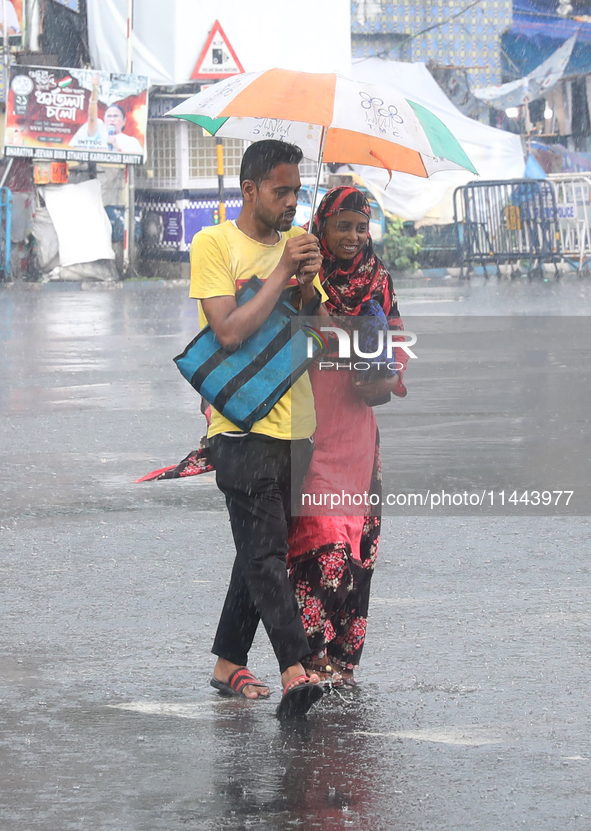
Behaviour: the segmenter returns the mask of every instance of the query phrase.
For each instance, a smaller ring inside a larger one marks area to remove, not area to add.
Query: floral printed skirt
[[[302,499],[302,510],[290,523],[288,567],[313,658],[323,660],[328,657],[330,663],[343,669],[352,669],[358,665],[365,640],[371,581],[379,544],[381,501],[381,468],[377,425],[373,411],[355,392],[347,373],[335,372],[323,373],[314,369],[310,371],[317,417],[317,428],[314,435],[315,449],[302,491],[313,498],[335,493],[368,494],[378,498],[355,509],[344,508],[330,509],[325,501],[312,501],[312,508],[305,507]]]
[[[337,542],[323,546],[315,551],[306,559],[298,559],[290,569],[290,579],[295,591],[313,659],[329,659],[329,663],[339,668],[353,670],[359,663],[365,639],[371,582],[377,554],[380,530],[380,517],[368,516],[364,521],[360,547],[361,561],[352,557],[349,543]]]

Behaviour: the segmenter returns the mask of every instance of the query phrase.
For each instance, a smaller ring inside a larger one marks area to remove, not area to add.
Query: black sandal
[[[280,720],[299,719],[303,718],[315,702],[322,698],[323,694],[322,683],[312,683],[307,675],[300,675],[285,685],[282,698],[276,710],[276,715]]]
[[[317,660],[311,659],[305,659],[300,662],[307,673],[318,673],[326,677],[321,677],[319,684],[331,687],[340,687],[344,685],[344,679],[337,670],[336,672],[327,660],[324,664]]]

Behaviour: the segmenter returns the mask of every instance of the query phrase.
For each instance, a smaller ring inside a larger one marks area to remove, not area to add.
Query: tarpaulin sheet
[[[556,0],[549,3],[542,0],[513,0],[513,22],[509,31],[502,35],[502,68],[504,77],[519,78],[526,75],[547,58],[566,40],[576,34],[577,40],[565,71],[568,74],[591,72],[591,23],[576,17],[564,18],[556,13],[557,5]]]
[[[409,63],[371,58],[353,64],[353,78],[370,82],[388,83],[395,87],[407,98],[428,108],[442,120],[459,141],[478,171],[480,178],[487,180],[502,180],[522,177],[526,165],[519,136],[482,124],[462,114],[447,97],[431,75],[424,63]],[[450,171],[438,173],[428,180],[401,173],[393,173],[390,185],[388,172],[379,168],[355,166],[357,172],[385,210],[407,220],[421,220],[427,217],[433,221],[444,224],[453,221],[453,190],[475,178],[473,174],[462,171]]]
[[[550,9],[541,4],[527,0],[513,0],[513,21],[510,31],[514,34],[520,34],[530,38],[539,35],[563,42],[577,33],[579,42],[591,42],[591,24],[585,22],[572,17],[562,17],[555,12],[559,2],[554,3],[554,8]]]
[[[546,145],[539,141],[531,140],[531,153],[546,174],[569,173],[575,173],[591,171],[591,154],[582,152],[570,151],[561,144]]]
[[[504,78],[520,78],[532,71],[542,60],[550,56],[560,44],[560,39],[537,35],[531,38],[521,34],[516,34],[511,31],[502,35],[501,41],[502,73]],[[591,43],[577,40],[565,71],[567,75],[591,72]]]
[[[111,224],[103,205],[100,182],[95,179],[75,184],[70,184],[43,188],[43,195],[58,238],[60,266],[68,266],[100,260],[108,260],[116,258],[111,243]]]
[[[127,17],[128,5],[127,0],[91,0],[87,6],[89,44],[94,68],[109,72],[122,73],[127,72]],[[159,52],[163,49],[168,50],[173,48],[172,28],[173,19],[164,3],[146,0],[134,16],[133,55],[133,70],[136,74],[148,76],[152,82],[173,82],[172,73],[159,58]]]
[[[348,75],[350,71],[351,0],[301,0],[295,5],[289,0],[218,0],[214,3],[200,0],[143,0],[134,4],[134,49],[133,72],[151,77],[152,83],[183,83],[189,80],[214,24],[218,20],[245,71],[260,71],[275,67],[316,72],[339,72]],[[90,0],[88,7],[89,42],[94,67],[109,72],[125,72],[127,51],[126,33],[128,0]]]
[[[561,78],[569,61],[576,39],[576,34],[566,41],[548,58],[537,66],[532,72],[520,79],[503,84],[472,90],[475,96],[485,102],[499,109],[524,105],[527,101],[532,102],[544,96]]]

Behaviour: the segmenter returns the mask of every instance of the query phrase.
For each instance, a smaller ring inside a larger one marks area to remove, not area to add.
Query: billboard
[[[99,72],[94,70],[25,66],[12,66],[10,73],[10,82],[6,113],[5,142],[4,152],[6,156],[62,161],[93,161],[101,163],[140,164],[144,162],[147,116],[148,78],[144,76]]]

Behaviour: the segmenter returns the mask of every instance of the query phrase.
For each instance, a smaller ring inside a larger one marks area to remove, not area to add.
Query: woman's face
[[[324,234],[328,248],[334,256],[340,259],[349,260],[354,258],[364,246],[368,238],[369,226],[369,219],[364,215],[351,211],[343,211],[328,217],[326,224]]]
[[[122,131],[126,121],[126,120],[121,111],[118,107],[108,107],[105,113],[104,120],[107,127],[113,127],[116,135]]]

